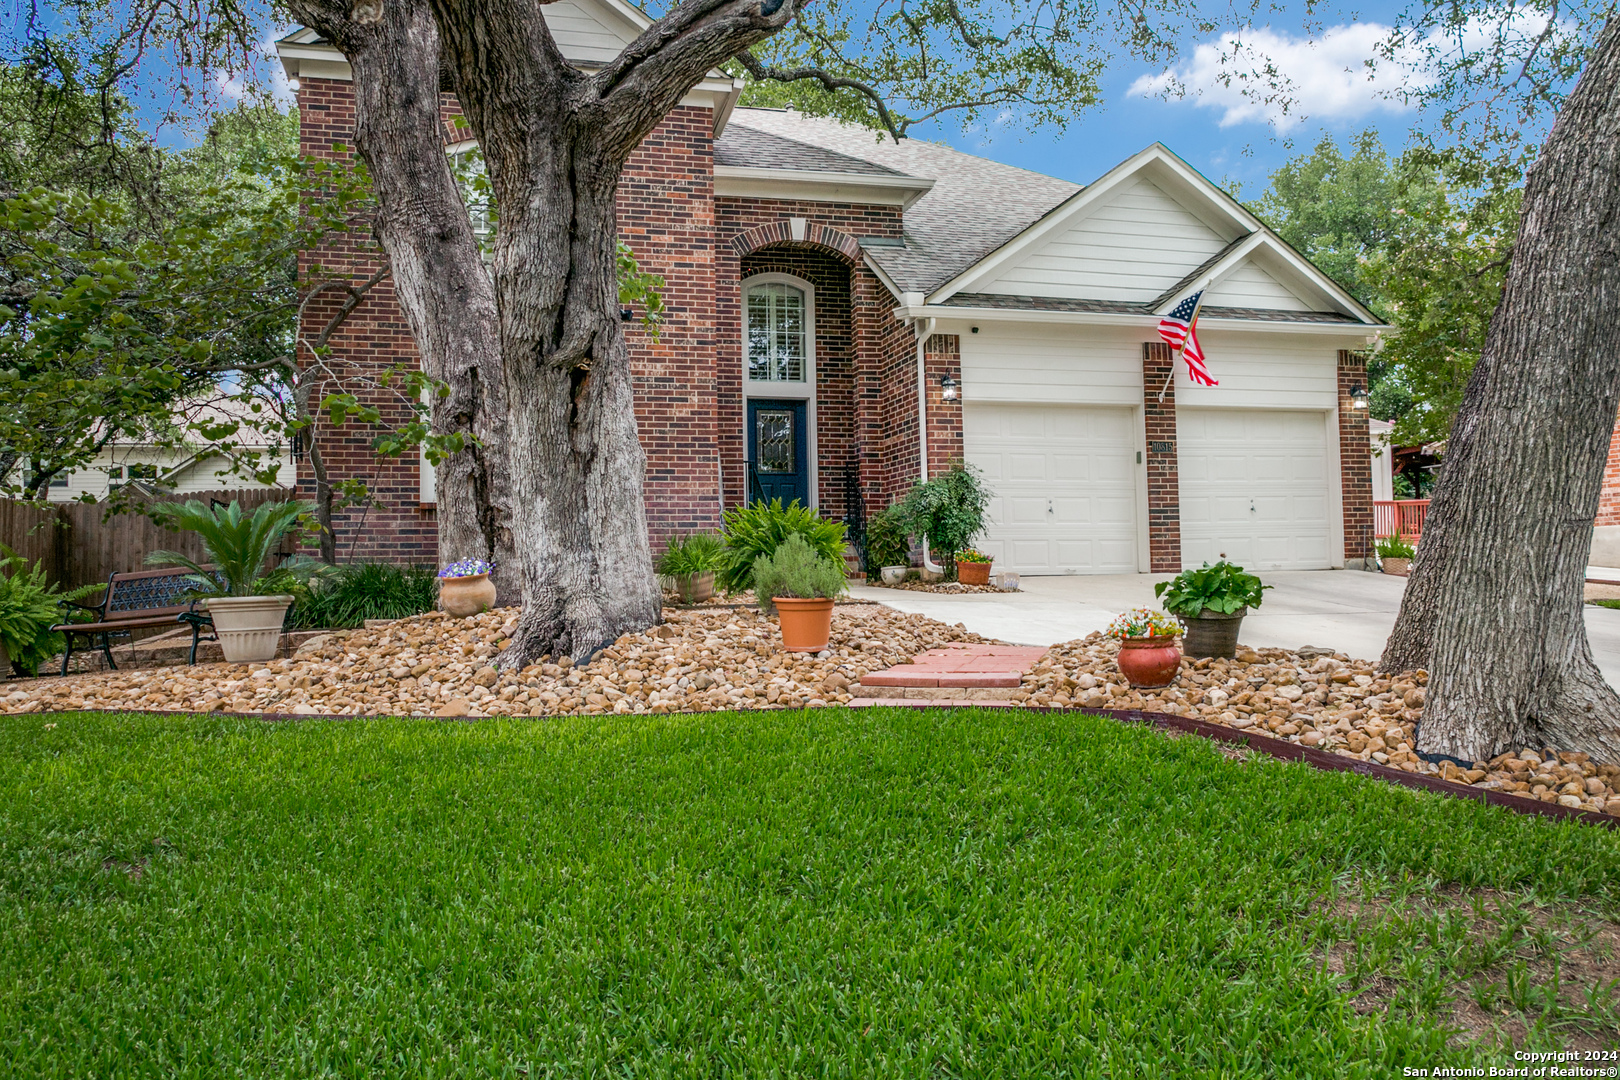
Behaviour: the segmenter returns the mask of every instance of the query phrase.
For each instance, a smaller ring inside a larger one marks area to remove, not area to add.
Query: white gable
[[[976,290],[999,294],[1141,302],[1151,301],[1228,246],[1230,238],[1221,235],[1149,179],[1142,177],[1121,187],[1083,218],[1001,270],[994,279]]]
[[[576,63],[606,63],[616,57],[639,33],[639,29],[611,8],[588,0],[556,0],[540,8],[548,26],[563,56]]]
[[[1215,281],[1205,295],[1203,303],[1210,306],[1252,308],[1275,310],[1308,311],[1313,308],[1250,258]]]

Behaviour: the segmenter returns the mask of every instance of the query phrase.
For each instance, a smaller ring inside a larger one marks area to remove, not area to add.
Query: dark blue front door
[[[748,455],[758,482],[758,490],[751,493],[750,498],[781,499],[785,505],[795,500],[809,506],[809,466],[805,425],[806,405],[803,401],[750,399],[748,406]]]

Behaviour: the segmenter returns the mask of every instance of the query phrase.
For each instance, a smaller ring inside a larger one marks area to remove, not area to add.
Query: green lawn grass
[[[313,721],[271,724],[203,716],[0,717],[0,1075],[29,1077],[442,1076],[1391,1077],[1404,1065],[1471,1064],[1505,1057],[1478,1044],[1447,1050],[1458,1008],[1471,1003],[1540,1049],[1614,1040],[1613,989],[1554,1001],[1534,977],[1567,912],[1615,913],[1620,856],[1617,834],[1260,759],[1231,761],[1206,742],[1071,714],[839,709],[546,721]],[[1486,942],[1466,907],[1487,896],[1524,916]]]

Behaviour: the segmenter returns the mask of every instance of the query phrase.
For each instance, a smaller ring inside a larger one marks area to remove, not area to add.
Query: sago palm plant
[[[148,565],[176,565],[189,569],[196,584],[195,595],[202,598],[258,596],[296,591],[325,566],[307,557],[295,557],[269,571],[265,569],[284,535],[296,527],[299,517],[315,513],[314,504],[307,502],[270,502],[245,515],[238,501],[216,508],[195,499],[163,510],[160,522],[169,527],[195,532],[201,538],[211,569],[182,553],[160,549],[147,555]]]

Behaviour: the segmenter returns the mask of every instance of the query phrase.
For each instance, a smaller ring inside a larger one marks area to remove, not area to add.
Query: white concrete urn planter
[[[910,566],[886,566],[881,568],[880,573],[881,579],[885,585],[894,586],[904,581],[909,570]]]
[[[288,595],[217,597],[204,600],[202,604],[211,617],[227,663],[241,663],[265,661],[275,658],[286,613],[294,598]]]

